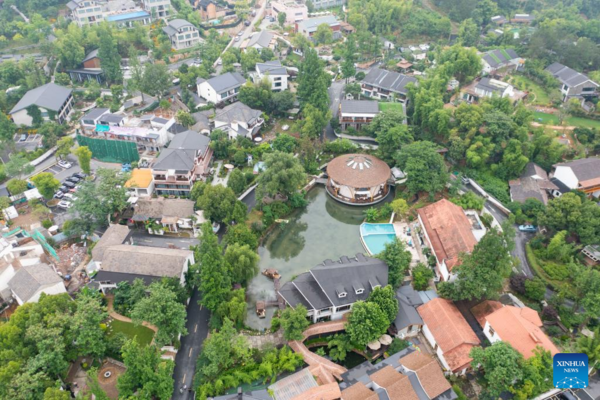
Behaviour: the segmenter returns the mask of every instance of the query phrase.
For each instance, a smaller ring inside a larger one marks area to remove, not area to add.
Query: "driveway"
[[[181,344],[176,356],[174,374],[174,392],[172,398],[174,400],[191,400],[195,398],[194,394],[191,390],[193,383],[196,365],[196,360],[201,351],[202,345],[208,334],[208,323],[210,315],[207,309],[198,305],[200,298],[199,290],[195,288],[187,310],[187,321],[186,328],[189,333],[181,338]],[[183,389],[185,385],[186,389]]]
[[[328,89],[328,91],[330,102],[330,109],[332,117],[333,118],[337,117],[339,106],[343,96],[343,92],[345,85],[344,81],[334,81]],[[337,139],[334,133],[330,123],[329,122],[325,130],[324,136],[322,136],[322,141],[328,140],[331,141]]]
[[[150,247],[169,248],[173,246],[180,249],[190,249],[190,247],[199,245],[200,241],[196,238],[190,238],[152,235],[140,230],[136,230],[131,233],[130,237],[133,241],[134,245]]]

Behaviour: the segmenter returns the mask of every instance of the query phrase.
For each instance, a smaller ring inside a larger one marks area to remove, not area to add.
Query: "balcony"
[[[154,175],[154,181],[158,183],[158,182],[171,183],[179,183],[177,182],[185,183],[189,183],[191,179],[192,178],[188,176],[162,175]]]

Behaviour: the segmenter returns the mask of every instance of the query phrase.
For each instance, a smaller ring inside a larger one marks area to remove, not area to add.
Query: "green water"
[[[351,369],[361,364],[367,360],[367,358],[357,353],[351,351],[347,353],[346,357],[343,362],[339,362],[335,361],[336,363],[341,365],[348,369]],[[328,356],[330,349],[326,346],[317,346],[319,347],[310,348],[310,351],[316,354],[316,353],[319,348],[323,348]]]
[[[356,207],[344,205],[330,198],[323,187],[317,186],[308,193],[309,205],[287,217],[290,223],[278,225],[267,237],[258,251],[261,259],[259,265],[261,270],[269,268],[277,269],[282,276],[281,280],[282,284],[328,259],[336,260],[345,255],[350,256],[365,252],[360,240],[359,226],[364,219],[364,207]],[[273,281],[260,274],[250,282],[247,289],[248,305],[246,323],[249,327],[260,330],[270,327],[270,322],[276,307],[267,308],[267,317],[261,320],[255,315],[256,300],[276,300]]]

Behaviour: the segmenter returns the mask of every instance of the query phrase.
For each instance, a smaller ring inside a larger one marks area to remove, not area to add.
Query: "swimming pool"
[[[396,236],[394,228],[392,224],[381,224],[363,223],[360,227],[361,238],[365,248],[370,255],[375,255],[380,253],[385,249],[385,245],[394,241]]]

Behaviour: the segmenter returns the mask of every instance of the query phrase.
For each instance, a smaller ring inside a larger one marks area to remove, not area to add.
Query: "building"
[[[250,38],[247,43],[242,47],[245,49],[250,48],[254,48],[260,51],[261,50],[267,48],[274,50],[277,42],[274,34],[268,31],[261,31],[259,32],[255,32]]]
[[[497,25],[503,25],[509,21],[502,15],[496,15],[498,16],[493,16],[491,19],[491,21]]]
[[[433,298],[438,298],[437,294],[434,290],[429,291],[419,292],[414,289],[409,282],[396,290],[396,297],[398,301],[399,308],[398,313],[394,322],[394,327],[396,330],[396,336],[402,339],[415,336],[421,331],[423,325],[423,321],[417,310],[418,307],[424,304]]]
[[[71,81],[83,83],[89,80],[94,80],[101,84],[103,83],[104,79],[104,74],[101,68],[101,61],[98,55],[98,49],[95,49],[86,55],[82,62],[82,68],[74,69],[70,69],[66,71],[69,74]]]
[[[95,49],[88,53],[82,61],[83,67],[87,69],[97,69],[101,68],[100,61],[98,54],[99,49]]]
[[[314,322],[341,319],[343,315],[350,311],[355,301],[366,300],[371,292],[377,287],[385,287],[388,283],[388,267],[382,260],[371,258],[359,253],[354,257],[343,257],[338,261],[327,260],[313,268],[308,272],[299,275],[293,280],[284,284],[278,292],[288,306],[294,308],[299,305],[305,306],[308,311],[307,316]]]
[[[523,66],[525,60],[520,57],[517,54],[513,49],[496,49],[484,53],[482,57],[482,74],[494,74],[500,70],[516,70]]]
[[[100,118],[106,114],[110,113],[108,108],[92,108],[82,117],[80,119],[80,125],[81,131],[85,134],[93,135],[95,131],[96,126],[100,124]]]
[[[535,17],[529,14],[515,14],[515,15],[510,21],[515,24],[530,24],[534,21]]]
[[[477,243],[485,234],[486,230],[475,212],[466,213],[462,208],[445,199],[444,199],[417,210],[419,223],[422,229],[423,239],[425,244],[436,258],[436,271],[437,278],[446,281],[453,281],[456,277],[451,270],[461,264],[460,255],[464,253],[471,253]]]
[[[114,23],[121,27],[132,27],[137,23],[145,25],[149,24],[152,19],[150,9],[146,12],[146,3],[143,10],[134,0],[117,0],[107,1],[85,0],[73,0],[66,4],[70,12],[70,18],[81,27],[99,24],[104,21]],[[170,0],[154,0],[161,4],[164,9],[164,3],[170,5]]]
[[[264,63],[257,63],[255,67],[255,74],[253,74],[253,79],[255,83],[259,82],[266,78],[270,82],[272,91],[278,92],[288,89],[288,73],[286,67],[282,65],[278,59],[274,61],[268,61]]]
[[[53,120],[61,124],[66,121],[73,108],[73,101],[72,90],[53,83],[49,83],[28,91],[12,109],[9,114],[16,125],[32,126],[34,124],[32,115],[30,113],[32,107],[37,107],[41,115],[42,121],[49,121]]]
[[[346,2],[346,0],[315,0],[313,3],[314,9],[317,10],[343,6]]]
[[[153,179],[152,170],[145,168],[146,169],[134,168],[131,174],[131,178],[125,183],[125,186],[128,190],[131,195],[135,197],[148,197],[152,195],[154,191],[154,183]]]
[[[555,184],[551,182],[545,170],[538,165],[530,161],[526,166],[521,176],[517,179],[509,181],[511,200],[522,203],[531,198],[537,199],[545,205],[548,203],[548,195],[559,188]]]
[[[479,80],[474,82],[467,86],[462,91],[462,99],[470,103],[477,102],[487,98],[497,97],[510,99],[513,104],[515,104],[526,97],[527,93],[516,89],[508,83],[488,77],[484,77]]]
[[[376,99],[398,101],[404,103],[408,103],[407,92],[407,85],[411,83],[417,85],[418,82],[416,78],[395,72],[385,70],[378,68],[372,68],[361,82],[361,90],[363,95]]]
[[[103,21],[104,21],[103,2],[94,0],[72,0],[67,3],[67,6],[70,11],[70,18],[81,27],[91,25],[96,25]]]
[[[271,15],[277,19],[279,13],[283,13],[286,15],[285,24],[293,25],[303,20],[308,18],[308,9],[305,4],[290,0],[283,0],[279,1],[271,1]]]
[[[377,400],[381,399],[396,400],[454,400],[458,397],[446,379],[437,361],[429,355],[411,348],[407,348],[384,359],[375,365],[367,361],[342,374],[343,381],[339,384],[341,391],[341,400]]]
[[[242,75],[236,72],[229,72],[206,80],[199,77],[196,82],[198,95],[205,99],[208,102],[215,104],[219,104],[226,101],[233,101],[237,99],[237,95],[241,86],[246,82]]]
[[[572,98],[588,99],[592,97],[596,97],[598,94],[597,92],[598,84],[585,75],[574,70],[559,63],[553,63],[545,69],[545,70],[553,75],[562,85],[560,89],[564,101],[566,102]]]
[[[198,45],[202,41],[198,30],[194,25],[187,21],[182,19],[175,19],[168,22],[166,26],[162,28],[164,33],[169,37],[173,49],[178,50],[190,48]]]
[[[587,265],[593,266],[598,264],[600,261],[600,245],[595,244],[597,245],[588,245],[583,248],[582,253],[585,257],[585,261]]]
[[[222,7],[218,5],[212,0],[201,0],[196,2],[196,6],[198,10],[203,21],[208,21],[217,19],[225,17],[227,14],[227,8]]]
[[[131,214],[130,220],[146,227],[145,223],[154,222],[160,225],[160,229],[156,226],[152,227],[147,227],[149,233],[162,235],[165,231],[170,232],[178,232],[179,229],[186,229],[191,230],[197,225],[193,220],[196,215],[194,211],[194,201],[187,199],[165,199],[163,196],[158,198],[145,198],[133,199],[131,208],[128,210],[127,215]]]
[[[327,15],[325,16],[305,19],[295,24],[296,28],[296,32],[301,34],[307,37],[311,37],[316,32],[319,25],[326,24],[330,27],[333,32],[334,39],[341,37],[340,28],[340,23],[335,16],[331,15]]]
[[[327,172],[328,178],[326,187],[327,193],[335,199],[343,203],[353,205],[365,205],[378,203],[384,199],[390,192],[388,182],[391,178],[391,171],[388,165],[383,161],[373,156],[361,154],[347,154],[338,157],[329,162],[327,166]]]
[[[225,107],[217,113],[214,119],[214,125],[215,129],[220,129],[226,132],[231,140],[241,136],[253,139],[264,123],[262,116],[262,111],[253,109],[240,102],[236,102]]]
[[[378,101],[360,100],[341,100],[339,108],[338,116],[341,129],[344,131],[350,128],[360,131],[364,125],[370,124],[375,116],[380,113]]]
[[[67,292],[62,278],[55,272],[53,268],[46,264],[42,263],[38,263],[33,265],[22,266],[15,274],[8,283],[12,295],[19,305],[38,301],[42,293],[49,295],[55,295]]]
[[[552,194],[558,196],[563,193],[561,185],[571,190],[578,190],[597,198],[600,197],[600,158],[592,157],[583,159],[575,160],[554,165],[553,181],[560,189]]]
[[[492,344],[501,341],[507,342],[527,359],[535,355],[535,351],[538,346],[550,352],[552,356],[560,352],[549,337],[541,329],[543,325],[537,311],[525,306],[521,308],[509,305],[503,305],[496,301],[497,306],[489,308],[492,312],[479,318],[479,322],[483,329],[483,333]]]
[[[170,0],[142,0],[143,8],[151,15],[152,19],[169,17],[171,14],[171,4]]]
[[[475,333],[453,302],[449,300],[440,298],[435,298],[421,306],[417,309],[424,323],[423,329],[423,333],[428,342],[435,352],[446,371],[461,375],[467,372],[470,367],[470,363],[472,359],[469,355],[472,348],[480,345],[480,341]]]
[[[213,154],[213,150],[210,147],[210,138],[206,136],[190,130],[177,134],[170,143],[168,147],[163,150],[156,161],[151,166],[155,189],[155,193],[159,195],[167,195],[188,196],[193,185],[196,181],[205,179],[205,177],[209,172]]]

